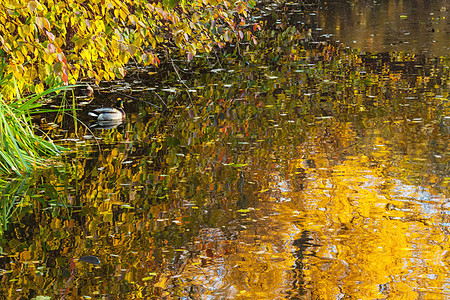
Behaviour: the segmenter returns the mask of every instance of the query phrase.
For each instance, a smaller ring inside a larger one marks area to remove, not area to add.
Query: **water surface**
[[[240,299],[372,299],[398,298],[413,299],[444,299],[449,297],[449,150],[449,60],[403,53],[361,55],[359,50],[344,49],[333,44],[311,44],[294,38],[291,29],[286,34],[262,33],[260,47],[255,50],[242,46],[240,59],[228,58],[195,72],[187,70],[185,84],[180,84],[175,73],[162,83],[144,77],[101,90],[101,96],[79,112],[79,117],[88,124],[87,111],[100,103],[112,103],[118,98],[125,99],[126,123],[113,129],[88,129],[65,119],[58,125],[42,122],[41,127],[75,150],[64,155],[64,163],[12,181],[3,191],[3,225],[0,293],[8,297],[25,299],[41,296],[53,298]],[[161,100],[175,104],[166,110]],[[141,99],[161,107],[148,106]]]
[[[450,38],[449,6],[448,1],[399,1],[393,0],[369,1],[345,1],[336,0],[327,2],[317,14],[317,23],[322,33],[332,34],[333,38],[342,42],[348,46],[366,51],[376,52],[404,51],[409,53],[424,54],[431,56],[448,56],[450,52],[449,38]]]

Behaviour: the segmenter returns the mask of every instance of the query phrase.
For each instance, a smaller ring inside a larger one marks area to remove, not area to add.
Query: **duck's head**
[[[91,98],[92,96],[93,98],[94,90],[91,85],[87,84],[81,86],[79,86],[77,90],[77,94],[80,96]]]

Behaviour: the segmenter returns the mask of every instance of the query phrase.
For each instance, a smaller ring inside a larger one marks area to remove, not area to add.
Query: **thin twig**
[[[190,92],[189,91],[191,88],[187,86],[181,78],[181,77],[171,57],[169,55],[170,60],[175,71],[177,75],[180,82],[187,88],[189,99],[190,101],[192,106],[194,106],[193,102],[191,98]]]
[[[100,152],[102,151],[100,145],[99,141],[98,143],[98,138],[97,138],[92,130],[82,121],[78,118],[69,113],[65,112],[63,113],[77,120],[78,121],[91,133],[95,140],[97,144],[98,148]]]
[[[156,105],[152,103],[138,98],[118,91],[115,91],[115,93],[129,98],[133,100],[141,101],[157,108],[161,109],[161,107]],[[161,97],[155,92],[157,94],[161,101],[167,109],[167,105]]]

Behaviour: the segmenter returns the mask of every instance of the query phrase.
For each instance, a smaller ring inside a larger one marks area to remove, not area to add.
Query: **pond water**
[[[447,299],[450,295],[450,257],[449,148],[450,118],[449,113],[450,65],[448,57],[388,52],[368,54],[332,43],[299,40],[292,28],[283,27],[284,32],[262,31],[258,48],[240,47],[241,57],[208,61],[212,65],[193,71],[179,69],[183,84],[171,68],[162,83],[147,75],[102,88],[93,103],[81,107],[77,124],[66,116],[58,116],[56,125],[47,118],[39,126],[72,150],[62,157],[65,162],[3,184],[0,272],[1,278],[0,293],[7,298],[23,299],[44,296],[48,299],[331,299]],[[114,103],[118,97],[125,101],[126,122],[113,129],[86,128],[79,121],[89,123],[87,112],[99,105]]]
[[[348,46],[366,51],[376,52],[399,51],[407,51],[408,53],[425,54],[432,56],[448,56],[450,52],[450,45],[448,41],[450,37],[449,6],[447,0],[433,1],[393,1],[389,0],[371,1],[360,1],[356,4],[349,1],[332,0],[327,2],[326,7],[318,13],[315,19],[319,29],[325,31],[325,34],[331,34],[335,40],[339,40]]]

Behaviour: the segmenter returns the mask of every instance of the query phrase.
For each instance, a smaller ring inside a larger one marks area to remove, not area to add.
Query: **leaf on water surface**
[[[95,256],[86,256],[79,258],[79,260],[84,262],[96,265],[100,264],[100,259]]]
[[[234,164],[233,167],[235,167],[235,168],[247,166],[249,164]]]
[[[6,274],[11,273],[14,271],[12,270],[8,270],[0,269],[0,276],[2,276]]]
[[[243,167],[243,166],[247,166],[249,164],[244,164],[228,163],[223,163],[224,166],[232,166],[236,168]]]
[[[122,207],[120,208],[134,209],[134,207],[129,205],[130,204],[125,204],[120,206]]]

